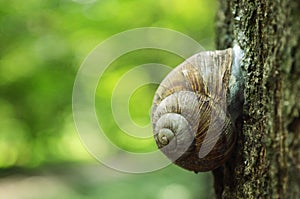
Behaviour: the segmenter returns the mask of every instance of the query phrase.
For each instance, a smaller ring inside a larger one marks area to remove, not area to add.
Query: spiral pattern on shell
[[[225,162],[233,148],[236,137],[234,120],[228,112],[230,105],[226,102],[235,100],[228,99],[228,96],[236,96],[235,91],[231,90],[229,84],[236,77],[232,77],[232,49],[220,51],[211,51],[198,53],[181,64],[168,74],[159,87],[154,97],[152,109],[152,122],[155,140],[159,149],[171,160],[176,164],[186,169],[194,171],[207,171],[217,168]]]

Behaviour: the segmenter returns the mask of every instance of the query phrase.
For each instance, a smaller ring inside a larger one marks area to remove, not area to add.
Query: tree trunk
[[[243,120],[238,137],[236,149],[230,160],[221,168],[214,172],[215,182],[215,190],[218,198],[300,198],[300,99],[300,13],[300,0],[295,0],[220,0],[217,24],[217,49],[224,49],[232,46],[236,41],[244,51],[244,57],[242,66],[245,71],[245,86],[244,93],[245,99]]]

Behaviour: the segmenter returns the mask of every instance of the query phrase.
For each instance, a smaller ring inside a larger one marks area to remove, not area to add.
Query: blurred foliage
[[[212,181],[207,179],[212,174],[208,173],[200,175],[194,175],[187,171],[180,169],[174,165],[162,170],[151,173],[146,173],[138,175],[127,174],[121,173],[117,173],[107,168],[100,167],[94,164],[88,165],[73,165],[56,165],[49,168],[45,167],[31,171],[29,175],[19,174],[9,178],[5,177],[0,178],[0,198],[11,199],[69,199],[127,199],[131,198],[148,199],[188,199],[213,198],[213,191],[211,188]],[[64,168],[68,168],[67,172]]]
[[[72,115],[72,91],[76,73],[84,59],[96,45],[113,35],[129,29],[141,27],[160,27],[173,29],[191,37],[208,49],[214,49],[214,19],[216,7],[215,1],[201,0],[162,0],[158,1],[146,0],[19,0],[0,0],[0,154],[0,169],[5,170],[12,168],[26,168],[36,169],[43,165],[58,165],[64,162],[83,163],[91,163],[95,161],[83,146],[76,131]],[[72,192],[52,198],[127,198],[131,197],[146,198],[198,198],[195,192],[205,191],[207,184],[200,181],[196,183],[198,176],[187,177],[187,172],[173,166],[166,173],[144,174],[143,177],[132,177],[127,180],[110,181],[101,184],[90,181],[86,184],[80,184],[81,180],[78,174],[74,175],[74,190],[83,192],[79,194]],[[129,53],[116,60],[105,72],[99,83],[95,97],[97,114],[99,120],[108,137],[118,146],[127,150],[137,152],[152,151],[156,149],[153,139],[137,139],[124,133],[115,122],[111,108],[111,96],[120,78],[135,66],[147,63],[159,63],[174,67],[183,60],[171,53],[158,50],[146,49]],[[128,109],[133,121],[137,124],[143,126],[149,124],[149,111],[154,93],[157,85],[150,84],[142,86],[134,91],[129,101]],[[123,192],[115,192],[119,189],[128,190]],[[148,78],[147,75],[135,78]],[[105,176],[106,171],[98,173]],[[137,193],[137,187],[141,188]]]
[[[81,63],[91,50],[99,43],[112,35],[132,28],[153,26],[173,29],[188,35],[198,41],[207,49],[213,49],[214,33],[213,23],[216,5],[214,1],[202,0],[191,0],[187,1],[175,0],[74,0],[0,0],[0,154],[0,168],[17,166],[26,167],[35,167],[42,164],[71,161],[92,161],[91,157],[85,150],[80,141],[73,123],[72,112],[72,88],[76,73]],[[150,151],[155,149],[153,139],[138,140],[131,138],[122,132],[115,123],[112,116],[110,104],[112,91],[120,77],[133,67],[141,64],[153,62],[175,66],[183,60],[170,53],[153,50],[143,50],[130,53],[113,63],[105,73],[98,86],[96,98],[96,106],[99,120],[103,120],[103,127],[106,132],[114,132],[113,141],[122,148],[133,151]],[[129,110],[134,122],[140,125],[145,125],[149,123],[149,110],[156,85],[145,85],[134,92],[129,102]]]

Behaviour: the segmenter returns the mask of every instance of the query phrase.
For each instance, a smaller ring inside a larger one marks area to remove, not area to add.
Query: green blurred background
[[[215,1],[207,0],[163,0],[157,1],[147,0],[8,0],[0,0],[0,163],[0,198],[34,199],[39,198],[159,198],[205,198],[212,195],[212,183],[209,174],[194,174],[172,165],[164,169],[152,173],[136,175],[120,173],[102,166],[85,150],[76,131],[72,116],[72,91],[76,73],[82,62],[91,50],[102,41],[119,32],[138,27],[158,27],[169,28],[184,33],[197,41],[206,49],[214,49],[214,23],[217,6]],[[174,67],[183,60],[170,53],[147,49],[133,52],[121,57],[110,66],[99,83],[96,96],[96,110],[104,130],[116,145],[128,151],[140,152],[156,150],[153,139],[135,140],[124,134],[113,120],[110,104],[112,92],[118,80],[130,69],[140,64],[151,63],[160,63]],[[139,88],[130,98],[129,110],[132,118],[138,125],[146,125],[149,121],[149,109],[157,85],[149,85]]]

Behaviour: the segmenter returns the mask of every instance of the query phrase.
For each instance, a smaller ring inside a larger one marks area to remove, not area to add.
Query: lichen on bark
[[[217,21],[217,49],[224,49],[231,46],[237,42],[244,51],[242,67],[245,72],[245,84],[244,93],[245,101],[243,118],[240,123],[240,129],[238,134],[237,149],[225,166],[214,172],[217,198],[300,198],[300,152],[300,102],[300,25],[299,18],[300,2],[296,0],[285,0],[281,1],[261,0],[252,1],[242,0],[220,0]]]

